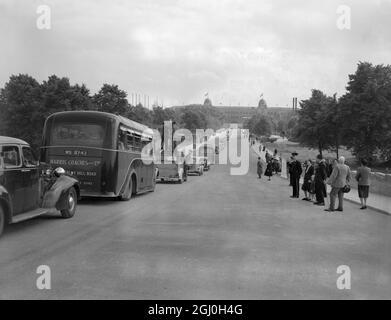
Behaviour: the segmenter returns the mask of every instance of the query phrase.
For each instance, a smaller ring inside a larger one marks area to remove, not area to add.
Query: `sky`
[[[340,97],[345,91],[348,75],[355,72],[358,61],[367,61],[377,64],[391,64],[391,0],[284,0],[78,0],[0,0],[0,87],[4,86],[12,74],[27,73],[41,82],[53,74],[68,77],[72,83],[83,83],[95,94],[104,83],[116,84],[128,93],[129,101],[133,93],[150,96],[150,104],[156,100],[168,106],[203,102],[207,92],[214,105],[255,106],[262,94],[269,107],[291,105],[292,97],[296,97],[300,100],[308,98],[313,88],[319,89],[330,95],[337,93]],[[40,16],[36,8],[46,4],[51,10],[51,28],[42,30],[37,27],[37,20]],[[341,4],[351,8],[351,28],[342,30],[336,26],[341,15],[336,11]]]

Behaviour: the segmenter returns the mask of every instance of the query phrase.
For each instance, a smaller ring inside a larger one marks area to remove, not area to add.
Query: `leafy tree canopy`
[[[374,159],[379,158],[388,162],[391,158],[391,66],[377,65],[375,66],[367,62],[360,62],[355,73],[349,76],[349,80],[347,88],[347,92],[340,100],[340,115],[343,119],[343,131],[344,143],[353,150],[357,157],[365,157],[369,159]]]

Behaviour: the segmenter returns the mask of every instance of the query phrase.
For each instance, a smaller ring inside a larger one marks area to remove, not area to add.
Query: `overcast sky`
[[[262,92],[270,107],[290,104],[293,96],[303,99],[308,97],[312,88],[318,88],[331,95],[336,92],[340,95],[344,93],[349,73],[354,73],[358,61],[389,64],[391,60],[391,1],[369,0],[335,1],[309,0],[305,1],[279,0],[130,0],[58,0],[54,1],[14,0],[0,0],[0,87],[4,86],[12,74],[27,73],[42,81],[52,74],[69,77],[72,83],[85,83],[93,94],[105,83],[116,83],[130,95],[135,92],[149,95],[151,103],[157,97],[167,105],[175,105],[185,103],[202,103],[206,91],[215,105],[256,105]],[[37,7],[45,3],[51,7],[51,30],[40,30],[36,27]],[[337,9],[341,5],[351,6],[352,21],[351,30],[338,30],[336,22],[338,18]]]

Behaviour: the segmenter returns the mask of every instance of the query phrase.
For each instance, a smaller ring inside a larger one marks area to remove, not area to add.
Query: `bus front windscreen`
[[[102,147],[104,142],[105,136],[105,130],[104,126],[100,124],[82,123],[57,123],[54,127],[52,133],[51,140],[51,144],[55,146],[84,146],[100,148]]]

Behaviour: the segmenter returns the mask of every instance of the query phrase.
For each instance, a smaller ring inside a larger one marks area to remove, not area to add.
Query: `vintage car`
[[[157,172],[156,181],[161,182],[169,182],[174,181],[180,183],[180,184],[187,181],[187,167],[185,163],[184,162],[180,163],[173,158],[174,157],[170,157],[165,160],[167,161],[162,161],[162,163],[156,165],[158,170]]]
[[[194,157],[192,161],[192,162],[187,165],[187,173],[190,174],[195,174],[200,176],[203,175],[204,171],[204,159],[201,157]]]
[[[75,179],[65,174],[65,170],[61,168],[57,168],[53,170],[48,166],[38,161],[29,145],[25,142],[21,140],[8,137],[0,136],[0,236],[6,224],[10,224],[19,222],[39,216],[56,210],[60,211],[62,218],[71,218],[75,214],[80,191],[79,182]]]

